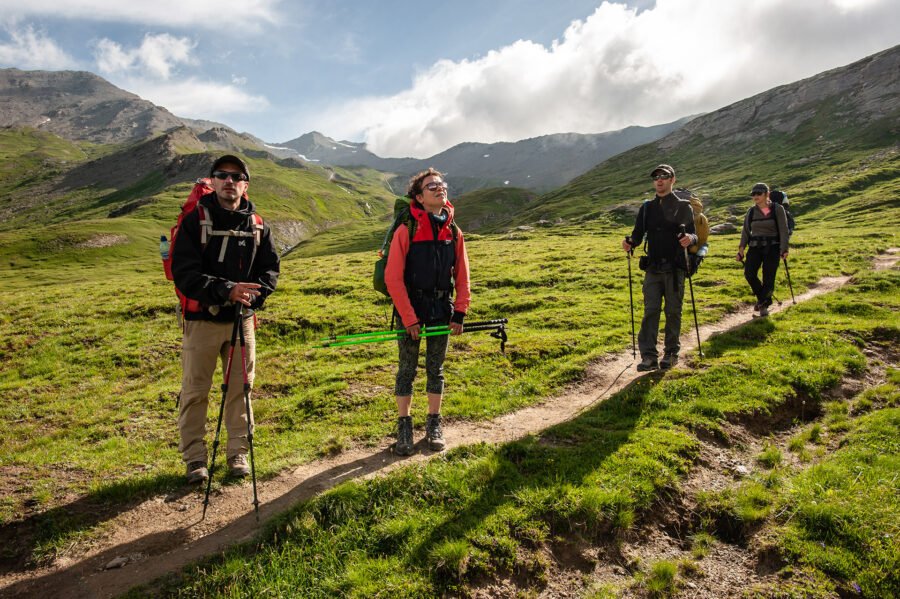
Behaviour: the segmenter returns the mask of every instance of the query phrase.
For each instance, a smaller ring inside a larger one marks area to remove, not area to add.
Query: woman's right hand
[[[418,340],[420,336],[420,332],[421,328],[419,323],[406,327],[407,334],[414,340]]]

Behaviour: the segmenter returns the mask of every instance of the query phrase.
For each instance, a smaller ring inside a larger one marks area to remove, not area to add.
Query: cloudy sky
[[[629,0],[602,3],[596,0],[267,0],[158,0],[151,2],[112,0],[0,0],[0,68],[90,71],[181,116],[219,121],[272,142],[286,141],[314,129],[337,139],[364,141],[379,155],[427,157],[463,141],[511,141],[557,132],[591,133],[671,121],[686,115],[713,110],[752,95],[845,64],[900,43],[900,1],[891,0]]]

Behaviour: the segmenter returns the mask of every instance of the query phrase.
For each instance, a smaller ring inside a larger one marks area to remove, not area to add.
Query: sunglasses
[[[250,179],[243,173],[239,173],[223,171],[216,171],[212,173],[212,177],[223,181],[231,178],[233,182],[237,183],[238,182],[248,181]]]
[[[448,184],[445,182],[432,182],[422,187],[431,192],[435,192],[436,190],[441,189],[445,190],[448,189]]]
[[[765,192],[760,191],[756,192],[752,192],[751,195],[752,196],[759,196],[764,195],[767,193]]]
[[[659,175],[651,175],[651,179],[655,181],[658,180],[666,180],[672,178],[672,175],[666,174],[661,174]]]

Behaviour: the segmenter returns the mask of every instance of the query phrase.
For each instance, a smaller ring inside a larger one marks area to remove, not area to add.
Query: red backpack
[[[200,198],[214,191],[211,180],[207,178],[198,178],[195,183],[187,199],[182,207],[176,223],[171,229],[168,253],[162,257],[166,278],[171,281],[175,280],[172,273],[172,257],[182,222],[187,215],[196,210],[198,211],[201,230],[201,245],[204,249],[211,236],[239,237],[253,236],[256,247],[260,244],[264,225],[262,217],[257,214],[253,214],[254,225],[252,233],[233,231],[218,231],[214,230],[212,219],[205,208],[199,202]],[[176,286],[175,292],[180,304],[179,320],[181,315],[191,312],[201,312],[203,308],[199,301],[186,297]],[[227,238],[223,245],[219,261],[223,261]]]

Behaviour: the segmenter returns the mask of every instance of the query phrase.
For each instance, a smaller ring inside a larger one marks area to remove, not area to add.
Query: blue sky
[[[153,2],[109,0],[0,0],[0,67],[88,70],[181,116],[214,120],[273,142],[283,142],[315,129],[335,138],[366,142],[380,156],[428,156],[464,141],[511,141],[556,132],[600,132],[632,125],[652,125],[720,107],[779,85],[848,63],[900,43],[900,1],[882,0],[635,0],[602,3],[596,0],[418,0],[157,0]]]

